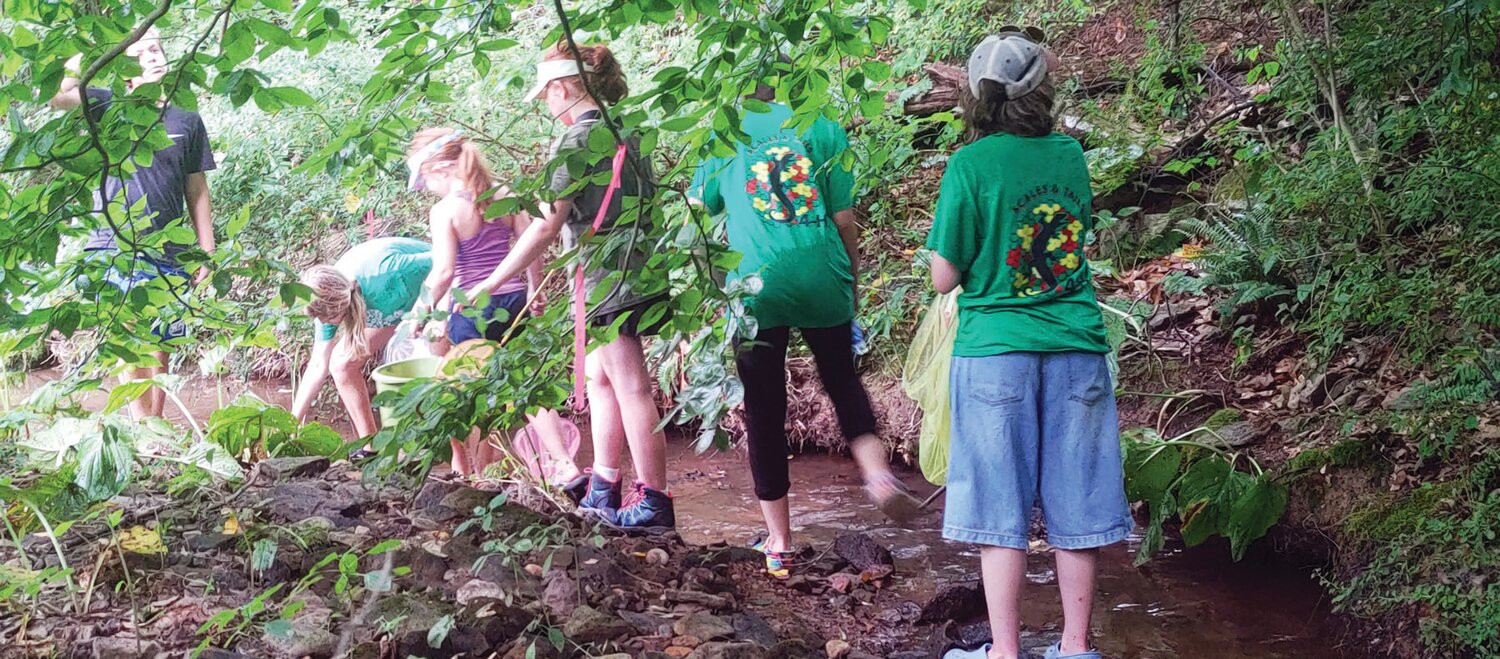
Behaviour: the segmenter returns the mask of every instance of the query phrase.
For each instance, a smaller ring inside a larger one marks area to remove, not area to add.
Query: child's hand
[[[546,294],[539,290],[534,293],[531,299],[528,306],[530,313],[534,316],[540,316],[545,312],[547,303]]]
[[[436,341],[446,337],[446,323],[438,320],[429,320],[422,328],[421,334],[423,338],[429,341]]]

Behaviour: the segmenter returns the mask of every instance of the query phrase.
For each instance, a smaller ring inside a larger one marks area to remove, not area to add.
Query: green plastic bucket
[[[372,378],[375,383],[377,394],[389,391],[397,391],[405,384],[414,380],[430,378],[437,374],[443,362],[443,358],[430,356],[413,358],[394,362],[381,366],[373,371]],[[393,407],[383,405],[380,410],[382,428],[393,428],[400,420]]]

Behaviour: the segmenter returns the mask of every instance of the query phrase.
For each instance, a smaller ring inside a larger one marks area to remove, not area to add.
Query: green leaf
[[[1190,547],[1199,545],[1214,535],[1226,535],[1225,527],[1230,509],[1235,502],[1253,482],[1253,476],[1233,470],[1228,461],[1216,455],[1211,455],[1196,462],[1185,471],[1177,492],[1179,507],[1178,513],[1182,521],[1181,534],[1186,545]]]
[[[1125,461],[1126,489],[1127,495],[1131,501],[1157,502],[1165,494],[1175,478],[1182,461],[1181,449],[1175,445],[1159,444],[1154,446],[1134,447],[1127,450]]]
[[[1227,534],[1231,542],[1231,552],[1234,560],[1240,560],[1251,542],[1263,536],[1280,518],[1285,511],[1287,500],[1286,488],[1263,477],[1254,482],[1232,505],[1226,525]]]
[[[1153,500],[1150,504],[1150,518],[1135,559],[1133,563],[1137,566],[1145,564],[1164,546],[1165,542],[1163,524],[1175,509],[1175,502],[1171,494],[1167,493],[1160,500]]]
[[[290,620],[278,619],[270,622],[266,623],[264,629],[267,634],[280,639],[289,640],[293,637],[293,628]]]
[[[137,380],[116,385],[111,391],[102,413],[107,415],[119,410],[130,402],[136,400],[149,391],[153,384],[150,380]]]
[[[106,425],[100,433],[87,435],[77,446],[78,458],[78,468],[74,481],[88,498],[95,501],[102,501],[117,495],[129,485],[134,471],[134,450],[115,427]]]
[[[440,648],[444,643],[448,635],[454,627],[454,617],[451,615],[445,615],[436,622],[429,630],[427,637],[427,642],[430,648]]]

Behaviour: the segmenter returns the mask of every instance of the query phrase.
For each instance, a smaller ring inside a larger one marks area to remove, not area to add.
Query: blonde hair
[[[464,183],[465,187],[474,195],[476,209],[482,212],[491,199],[490,191],[496,186],[496,178],[483,154],[475,144],[465,137],[460,136],[446,143],[419,166],[423,175],[434,171],[437,165],[447,162],[453,163],[456,170],[453,175]],[[454,129],[442,127],[431,127],[418,132],[413,138],[407,154],[408,158],[435,141],[454,133]]]
[[[357,358],[366,358],[371,354],[366,333],[366,305],[358,283],[330,265],[318,265],[305,270],[300,282],[312,289],[314,297],[307,307],[308,314],[324,322],[335,321],[330,323],[337,327],[336,337],[345,341],[351,354]]]

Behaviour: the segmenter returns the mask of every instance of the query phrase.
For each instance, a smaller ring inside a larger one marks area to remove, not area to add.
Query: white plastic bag
[[[432,356],[427,341],[418,334],[420,329],[415,318],[409,317],[398,325],[393,336],[386,346],[383,357],[383,364],[387,364],[413,358]]]

